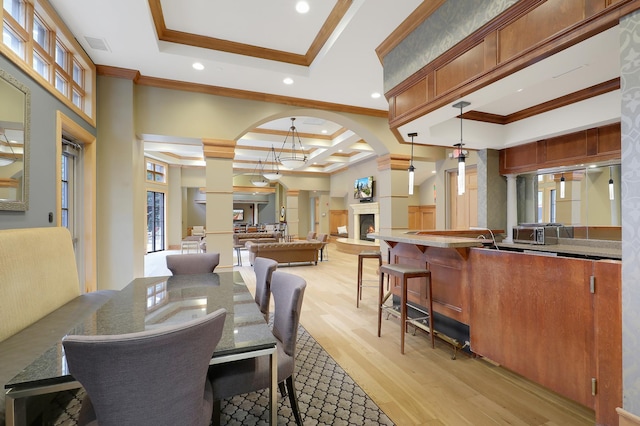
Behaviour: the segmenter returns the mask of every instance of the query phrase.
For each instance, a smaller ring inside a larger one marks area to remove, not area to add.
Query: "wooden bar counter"
[[[385,234],[368,234],[368,237],[383,240],[390,246],[390,253],[389,263],[396,263],[428,268],[431,272],[432,288],[435,312],[465,325],[469,325],[469,285],[467,261],[471,247],[482,247],[482,242],[475,238],[461,237],[453,234],[447,235],[423,234],[419,231],[393,231]],[[427,298],[423,291],[424,287],[416,280],[409,280],[408,285],[408,301],[422,307],[427,306]],[[399,295],[399,285],[393,285],[392,290],[395,295]],[[459,336],[450,336],[456,338]]]
[[[431,270],[436,332],[445,319],[468,328],[469,344],[471,351],[594,410],[597,424],[618,425],[616,407],[622,407],[621,314],[621,260],[565,257],[560,253],[554,256],[485,248],[482,244],[492,240],[481,231],[460,231],[397,231],[369,236],[386,242],[390,247],[390,262],[426,267]],[[410,282],[408,300],[422,307],[427,303],[419,290],[421,286]],[[469,238],[483,233],[486,239]],[[394,295],[400,289],[393,286]]]

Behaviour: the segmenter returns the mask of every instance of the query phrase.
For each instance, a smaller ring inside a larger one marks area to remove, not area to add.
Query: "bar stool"
[[[356,303],[358,309],[359,307],[359,301],[361,300],[362,296],[363,281],[371,281],[369,280],[363,280],[363,259],[378,259],[379,267],[382,265],[382,256],[380,251],[365,250],[358,253],[358,267],[357,290],[357,294]],[[365,286],[368,287],[374,287],[372,286]]]
[[[396,315],[398,314],[392,308],[384,304],[391,294],[390,290],[385,296],[383,291],[384,275],[391,276],[398,278],[401,284],[400,299],[401,348],[401,353],[404,354],[404,343],[407,323],[411,323],[416,326],[421,328],[430,333],[432,347],[435,348],[435,332],[433,326],[433,307],[431,283],[431,272],[427,269],[401,264],[388,264],[380,267],[379,288],[378,321],[378,338],[381,334],[382,311],[384,310]],[[407,319],[407,281],[412,278],[425,278],[426,288],[426,292],[428,300],[428,311],[424,317]],[[428,328],[420,322],[427,318],[429,323]]]

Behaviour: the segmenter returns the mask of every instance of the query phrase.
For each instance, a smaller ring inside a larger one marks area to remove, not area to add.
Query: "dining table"
[[[254,300],[239,271],[226,271],[217,273],[136,278],[91,315],[81,319],[64,335],[111,335],[133,333],[168,326],[198,318],[222,308],[227,310],[222,336],[211,358],[211,365],[262,356],[270,356],[271,380],[269,391],[270,407],[270,424],[277,424],[277,341]],[[56,343],[6,384],[6,425],[26,425],[26,401],[28,397],[78,388],[82,385],[69,373],[61,340],[66,336],[61,335]]]

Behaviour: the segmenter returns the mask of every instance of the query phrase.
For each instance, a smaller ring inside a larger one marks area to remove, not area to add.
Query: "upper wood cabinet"
[[[640,2],[629,0],[591,0],[575,1],[553,0],[520,0],[504,12],[387,92],[390,107],[389,120],[391,128],[397,128],[419,117],[451,103],[496,81],[617,25],[620,18],[640,8]]]

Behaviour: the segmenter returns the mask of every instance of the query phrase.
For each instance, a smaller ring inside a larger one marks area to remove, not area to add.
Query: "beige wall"
[[[399,144],[389,129],[388,120],[383,118],[293,107],[286,105],[221,97],[212,95],[135,85],[129,80],[100,76],[98,88],[98,116],[100,123],[98,135],[102,149],[98,156],[99,188],[99,282],[104,286],[124,286],[134,277],[143,275],[143,262],[146,249],[146,194],[142,145],[134,135],[166,135],[181,138],[236,140],[255,126],[274,119],[299,115],[313,116],[333,121],[356,132],[381,156],[392,152],[409,155],[411,147],[407,144]],[[276,194],[276,203],[295,210],[294,218],[288,214],[287,221],[295,219],[295,232],[306,235],[310,227],[310,191],[318,191],[329,199],[344,198],[346,204],[351,203],[353,180],[357,177],[373,175],[379,180],[385,179],[378,174],[376,159],[350,167],[348,171],[327,177],[282,177],[284,189]],[[169,245],[178,245],[178,228],[181,237],[186,228],[185,218],[186,210],[176,206],[185,202],[185,193],[181,190],[187,187],[206,187],[210,192],[212,179],[201,168],[184,167],[172,171],[180,174],[181,195],[169,194]],[[221,265],[230,266],[232,262],[231,237],[225,233],[232,230],[231,216],[219,217],[208,208],[207,215],[208,240],[215,240],[222,254],[228,252],[228,258],[221,259]],[[230,160],[226,172],[215,177],[224,181],[223,205],[220,210],[230,211],[232,207],[232,168]],[[421,147],[416,150],[424,160],[439,155],[443,149]],[[300,191],[292,207],[288,205],[292,200],[285,191]],[[211,229],[209,223],[226,223],[219,229]],[[172,192],[177,186],[176,181],[170,178]]]

